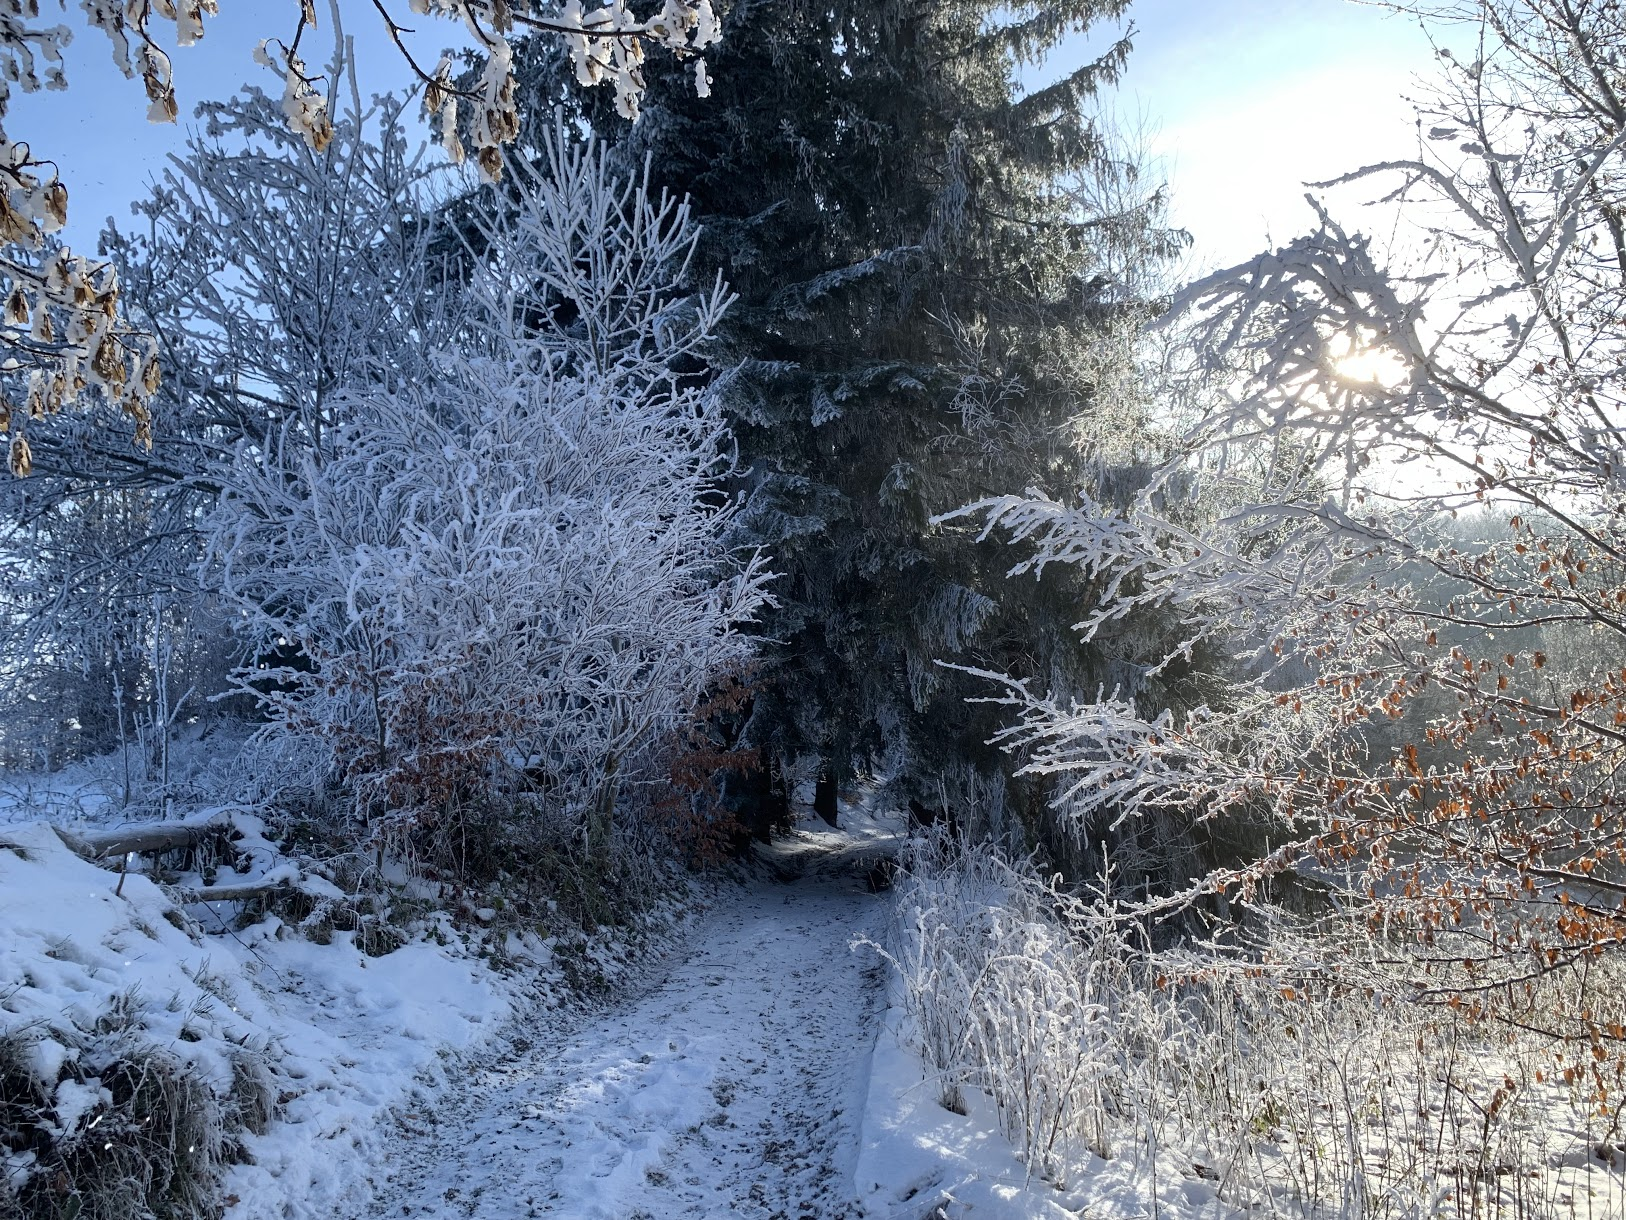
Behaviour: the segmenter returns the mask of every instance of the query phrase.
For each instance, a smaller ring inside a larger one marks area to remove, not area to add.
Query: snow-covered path
[[[388,1162],[375,1168],[376,1217],[500,1220],[555,1216],[578,1220],[653,1220],[729,1216],[775,1220],[834,1220],[855,1215],[852,1174],[882,985],[871,955],[848,949],[854,936],[872,932],[884,915],[884,900],[868,893],[846,836],[801,834],[790,856],[801,875],[786,881],[764,881],[722,897],[649,989],[560,1038],[539,1027],[531,1044],[519,1036],[513,1060],[453,1088],[426,1131],[406,1124]]]

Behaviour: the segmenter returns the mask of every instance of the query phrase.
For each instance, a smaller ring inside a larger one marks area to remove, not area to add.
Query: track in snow
[[[447,1091],[430,1133],[404,1132],[372,1179],[379,1185],[373,1216],[433,1220],[526,1220],[534,1216],[573,1220],[665,1220],[725,1216],[756,1220],[842,1220],[855,1215],[852,1175],[881,989],[873,955],[849,950],[853,937],[876,931],[886,905],[864,887],[861,846],[846,836],[800,832],[779,864],[793,879],[760,882],[719,899],[651,990],[619,1003],[562,1037],[539,1029],[511,1062]]]

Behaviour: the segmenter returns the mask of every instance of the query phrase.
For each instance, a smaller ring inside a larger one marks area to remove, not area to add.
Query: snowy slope
[[[23,1135],[43,1121],[55,1149],[77,1157],[128,1125],[115,1077],[129,1065],[195,1081],[209,1101],[189,1104],[204,1158],[224,1166],[224,1178],[207,1197],[225,1201],[227,1220],[288,1220],[356,1212],[370,1196],[368,1167],[384,1155],[398,1116],[489,1059],[494,1038],[518,1011],[541,1013],[574,1003],[564,958],[581,957],[582,973],[613,981],[654,942],[671,935],[678,907],[651,913],[630,934],[605,931],[592,943],[456,927],[442,914],[420,922],[415,938],[379,957],[363,953],[350,932],[335,930],[320,944],[270,918],[236,929],[233,903],[177,907],[160,887],[139,872],[121,876],[80,858],[46,822],[0,823],[0,1052],[27,1075],[38,1116],[22,1115]],[[9,1156],[0,1144],[0,1216],[10,1216],[23,1186],[62,1176],[32,1151]],[[51,1204],[70,1211],[97,1189],[81,1155]]]
[[[502,1022],[518,998],[519,977],[498,975],[454,939],[410,943],[383,957],[366,957],[342,931],[327,946],[282,936],[274,917],[236,934],[212,935],[177,908],[151,880],[134,872],[123,879],[78,857],[42,822],[0,827],[0,1035],[21,1039],[40,1089],[55,1094],[59,1138],[69,1141],[99,1138],[96,1128],[111,1100],[99,1075],[118,1057],[153,1055],[180,1063],[229,1107],[242,1085],[233,1072],[261,1074],[280,1119],[241,1138],[249,1160],[229,1168],[224,1188],[243,1220],[284,1214],[286,1201],[341,1198],[354,1183],[333,1151],[366,1143],[375,1117],[439,1071],[445,1056],[473,1047]],[[26,1156],[4,1166],[15,1185],[31,1170]],[[104,1032],[117,1014],[116,1038]]]

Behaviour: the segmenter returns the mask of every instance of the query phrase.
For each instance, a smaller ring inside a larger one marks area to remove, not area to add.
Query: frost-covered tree
[[[1076,647],[1066,631],[1077,594],[1065,579],[1017,588],[1002,580],[1005,557],[927,519],[976,495],[1040,484],[1065,494],[1115,463],[1098,436],[1133,432],[1133,420],[1106,421],[1097,387],[1120,370],[1121,322],[1134,312],[1145,265],[1165,245],[1155,195],[1113,151],[1087,112],[1091,96],[1118,77],[1128,42],[1052,85],[1021,94],[1016,74],[1067,35],[1119,14],[1123,5],[1082,1],[1061,6],[953,4],[736,5],[727,13],[711,97],[700,103],[666,67],[654,67],[643,119],[623,137],[619,154],[632,164],[651,154],[658,180],[691,195],[704,228],[697,267],[722,270],[742,297],[721,327],[724,396],[748,471],[741,536],[767,548],[784,576],[746,742],[788,760],[818,756],[831,780],[845,780],[854,763],[897,776],[900,796],[961,806],[999,777],[1003,761],[982,744],[996,722],[963,700],[973,685],[933,662],[949,656],[1011,665],[1093,687],[1103,654]],[[546,98],[569,88],[561,65],[525,60],[527,86]]]
[[[728,296],[720,281],[696,295],[681,287],[697,236],[686,205],[612,176],[599,149],[572,147],[561,130],[541,168],[516,167],[508,196],[518,207],[479,219],[457,284],[449,284],[422,333],[399,332],[394,341],[426,350],[413,378],[364,380],[339,388],[335,422],[315,441],[295,426],[240,444],[210,525],[213,568],[258,641],[297,647],[297,664],[246,669],[240,681],[268,706],[271,735],[314,743],[348,784],[371,833],[412,832],[421,846],[460,826],[463,811],[522,798],[541,824],[583,833],[597,854],[608,851],[618,791],[712,682],[750,653],[744,629],[764,602],[766,577],[759,561],[732,553],[722,539],[736,512],[717,490],[734,466],[720,404],[693,378]]]
[[[1185,714],[1127,692],[1081,701],[1009,681],[1007,702],[1020,714],[1006,740],[1031,752],[1032,768],[1060,777],[1067,808],[1132,820],[1170,809],[1214,820],[1243,813],[1257,822],[1268,852],[1193,883],[1193,890],[1252,886],[1287,869],[1356,869],[1351,898],[1437,948],[1417,958],[1416,994],[1595,1047],[1584,1068],[1602,1097],[1616,1087],[1604,1043],[1621,1039],[1620,996],[1586,993],[1594,962],[1625,939],[1626,852],[1618,781],[1626,747],[1626,362],[1620,318],[1626,313],[1626,110],[1617,80],[1626,34],[1618,6],[1550,0],[1482,0],[1435,9],[1446,80],[1424,105],[1418,155],[1366,167],[1325,186],[1368,184],[1400,215],[1399,237],[1386,251],[1321,210],[1318,230],[1273,253],[1192,284],[1176,302],[1214,392],[1182,455],[1127,507],[1038,496],[988,499],[970,511],[1034,550],[1032,564],[1077,567],[1106,590],[1086,633],[1151,611],[1179,613],[1187,642],[1159,662],[1186,665],[1204,640],[1229,645],[1228,696]],[[1209,498],[1206,518],[1170,515],[1196,488]],[[1452,520],[1473,512],[1471,534]],[[1566,665],[1547,651],[1562,639]]]
[[[0,432],[8,433],[9,468],[17,477],[30,474],[33,459],[25,425],[73,406],[105,400],[133,419],[137,446],[152,448],[150,399],[160,380],[160,360],[150,337],[130,325],[121,312],[118,276],[113,264],[76,255],[48,239],[67,222],[68,193],[49,156],[0,130],[0,294],[5,298],[0,320]],[[666,0],[659,10],[641,19],[621,0],[587,12],[577,0],[559,6],[507,0],[408,0],[411,12],[457,22],[483,58],[484,70],[474,79],[455,79],[450,56],[430,70],[417,63],[401,36],[408,32],[385,0],[372,5],[409,67],[425,86],[424,104],[454,162],[463,160],[465,136],[473,142],[481,175],[492,181],[503,173],[503,149],[519,133],[511,39],[514,31],[543,31],[562,40],[582,86],[613,81],[617,111],[635,119],[643,89],[642,66],[648,46],[662,46],[690,63],[694,86],[703,96],[710,86],[702,53],[719,35],[710,0]],[[153,122],[173,122],[179,114],[170,57],[154,36],[154,23],[170,23],[177,47],[190,47],[205,35],[205,18],[218,12],[217,0],[150,3],[82,0],[86,23],[109,38],[115,67],[125,76],[141,78]],[[300,48],[318,22],[315,0],[290,1],[283,10],[293,25],[291,37],[262,39],[255,58],[282,77],[281,115],[285,125],[319,155],[335,134],[328,93],[342,75],[337,63],[324,74],[308,68]],[[44,23],[36,0],[9,0],[0,6],[0,120],[4,119],[13,83],[25,93],[67,89],[62,50],[73,39],[71,26]],[[337,0],[329,0],[328,19],[337,33],[341,20]]]
[[[109,749],[120,731],[153,715],[157,622],[166,622],[166,639],[215,641],[205,672],[174,671],[181,691],[196,686],[197,711],[216,710],[232,660],[213,590],[198,578],[201,515],[214,505],[237,446],[275,435],[315,441],[334,420],[333,390],[377,376],[410,376],[415,349],[400,338],[415,326],[415,310],[428,299],[422,216],[413,211],[438,171],[407,151],[397,102],[383,101],[367,114],[338,116],[332,138],[319,153],[287,129],[278,101],[252,90],[232,102],[204,107],[202,129],[138,207],[136,224],[104,233],[103,249],[119,268],[127,314],[151,336],[169,372],[152,401],[164,420],[165,443],[150,452],[129,446],[120,432],[118,405],[100,401],[35,435],[32,478],[0,483],[0,533],[8,559],[0,570],[0,601],[11,627],[0,647],[18,714],[5,717],[7,748],[37,743],[50,757]],[[48,691],[56,728],[25,712]]]

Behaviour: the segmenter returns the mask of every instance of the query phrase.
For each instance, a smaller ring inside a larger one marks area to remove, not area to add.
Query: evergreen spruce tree
[[[744,741],[783,761],[819,755],[827,779],[844,780],[855,762],[895,780],[895,797],[962,813],[997,805],[1011,762],[985,743],[1000,724],[998,709],[965,702],[988,686],[936,661],[1031,674],[1054,687],[1084,691],[1125,681],[1106,652],[1078,645],[1072,632],[1086,591],[1061,579],[1007,581],[1012,551],[929,521],[977,497],[1037,487],[1062,498],[1109,475],[1115,456],[1100,438],[1133,430],[1102,381],[1122,369],[1145,268],[1173,250],[1178,238],[1160,227],[1159,200],[1111,150],[1087,111],[1098,90],[1117,81],[1129,49],[1127,36],[1058,82],[1023,95],[1018,75],[1068,35],[1122,15],[1127,0],[1073,0],[1055,5],[906,0],[738,0],[725,14],[725,38],[712,56],[710,97],[697,97],[690,72],[654,65],[644,115],[633,127],[605,118],[590,91],[565,102],[673,192],[690,196],[703,223],[701,283],[719,270],[740,296],[725,322],[722,386],[749,474],[745,543],[765,547],[779,573],[760,690]],[[533,114],[570,95],[558,60],[542,47],[524,65]]]

